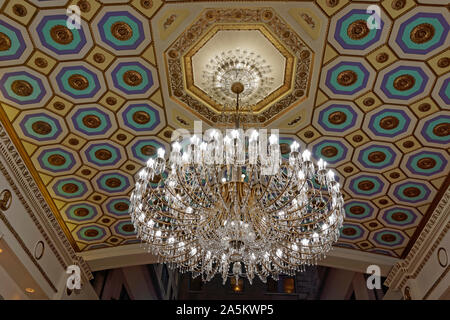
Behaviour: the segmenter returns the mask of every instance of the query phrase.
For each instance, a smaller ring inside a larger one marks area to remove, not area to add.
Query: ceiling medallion
[[[421,192],[420,191],[417,187],[408,187],[403,190],[403,194],[407,197],[412,198],[414,198],[420,195]]]
[[[353,228],[344,228],[342,231],[343,234],[347,236],[352,236],[356,234],[356,230]]]
[[[331,158],[337,155],[338,151],[336,147],[332,146],[327,146],[323,148],[321,152],[322,155],[327,158]]]
[[[443,57],[438,60],[437,65],[441,68],[447,68],[450,64],[450,58],[447,57]]]
[[[95,53],[93,57],[94,61],[98,63],[103,63],[106,59],[104,55],[105,54],[99,53]]]
[[[365,37],[369,34],[370,31],[367,25],[367,21],[365,20],[357,20],[353,22],[348,26],[347,33],[350,38],[354,40],[359,40]]]
[[[151,0],[141,0],[140,2],[142,7],[146,9],[150,9],[153,5],[153,1]]]
[[[6,51],[10,49],[11,47],[11,41],[9,37],[5,34],[1,32],[0,33],[0,51]]]
[[[233,83],[238,83],[243,86],[242,93],[239,97],[240,103],[254,105],[264,98],[270,92],[273,81],[272,72],[271,68],[260,55],[245,49],[236,49],[221,53],[210,60],[202,76],[203,80],[202,85],[207,88],[207,92],[219,105],[229,105],[234,104],[234,96],[231,88]]]
[[[381,237],[382,240],[386,242],[393,242],[397,239],[396,238],[394,235],[387,233],[388,234],[383,234]]]
[[[428,23],[422,23],[413,28],[413,29],[410,34],[410,39],[414,42],[419,44],[427,42],[432,39],[435,33],[435,31],[434,26]]]
[[[353,141],[358,143],[362,141],[363,140],[363,136],[362,136],[358,134],[358,135],[353,136],[352,139]]]
[[[100,149],[96,151],[95,152],[95,157],[100,160],[104,160],[102,161],[108,160],[112,157],[112,153],[108,150],[104,149]]]
[[[35,62],[36,66],[37,66],[41,68],[46,68],[48,65],[48,63],[46,59],[41,57],[37,57],[34,62]]]
[[[91,7],[91,6],[89,2],[90,1],[84,0],[79,0],[77,3],[77,4],[80,9],[80,11],[85,12],[85,13],[90,11]]]
[[[393,83],[394,88],[400,91],[405,91],[410,89],[414,86],[415,82],[415,81],[414,77],[408,74],[404,74],[406,75],[402,75],[396,78]]]
[[[340,72],[337,77],[337,81],[340,85],[345,86],[349,86],[353,84],[357,81],[357,75],[354,71],[350,70],[347,70]]]
[[[66,163],[66,159],[62,155],[56,154],[51,154],[53,155],[49,156],[48,161],[51,165],[56,166],[61,166],[65,164]]]
[[[394,10],[398,10],[403,9],[406,4],[406,0],[393,0],[391,4],[391,6]]]
[[[387,53],[383,52],[378,54],[377,53],[376,60],[377,62],[382,63],[386,62],[389,58],[389,55]]]
[[[143,146],[141,149],[142,154],[149,156],[152,156],[156,154],[156,148],[154,146],[150,145],[145,145],[147,146]]]
[[[101,125],[101,121],[99,117],[95,115],[87,115],[83,117],[82,121],[85,126],[89,128],[97,128]]]
[[[391,172],[389,175],[390,177],[394,179],[398,179],[401,175],[397,172]]]
[[[52,129],[51,125],[43,121],[37,121],[32,124],[32,130],[36,133],[41,135],[45,135],[49,134],[52,130]]]
[[[358,183],[358,188],[364,191],[368,191],[373,189],[375,186],[373,182],[368,180],[365,180]]]
[[[71,87],[76,90],[84,90],[89,87],[89,82],[87,78],[82,75],[78,74],[73,74],[68,78],[68,82]]]
[[[441,124],[437,124],[433,129],[433,133],[438,136],[442,137],[450,135],[450,123],[439,123]]]
[[[360,215],[364,213],[365,211],[365,209],[361,206],[353,206],[350,208],[350,212],[355,215]]]
[[[63,193],[64,192],[70,194],[76,193],[79,189],[79,188],[76,184],[72,183],[67,183],[62,186]]]
[[[127,70],[123,75],[123,79],[126,84],[132,86],[137,86],[141,84],[143,80],[142,75],[138,72],[134,70]]]
[[[113,188],[117,188],[123,183],[119,180],[121,179],[115,178],[108,178],[105,183],[108,187]]]
[[[401,212],[396,212],[392,214],[392,219],[396,221],[403,221],[407,219],[408,217],[405,213]]]
[[[19,96],[29,96],[33,93],[33,89],[34,90],[32,86],[29,82],[22,80],[14,80],[11,85],[11,88],[14,93]]]
[[[85,208],[76,208],[78,209],[74,210],[74,214],[79,217],[84,217],[88,215],[89,214],[89,210]]]
[[[373,151],[375,152],[371,152],[368,156],[369,161],[373,162],[374,163],[378,163],[383,162],[386,158],[386,154],[382,152],[378,151]]]
[[[410,148],[414,146],[414,143],[411,141],[405,141],[403,144],[404,147],[406,148]]]
[[[67,45],[73,41],[73,36],[72,32],[67,26],[61,25],[54,25],[50,30],[50,34],[53,40],[59,44]]]
[[[375,99],[371,97],[367,97],[369,98],[365,98],[363,101],[363,104],[366,106],[371,106],[375,103]]]
[[[111,32],[113,36],[117,39],[121,41],[125,41],[130,39],[133,35],[133,31],[132,29],[127,23],[119,21],[112,24],[111,28]]]
[[[422,169],[426,170],[434,168],[436,165],[436,161],[435,159],[428,157],[426,157],[421,159],[417,162],[417,166]]]
[[[399,125],[399,119],[393,116],[387,116],[383,118],[382,118],[379,123],[382,128],[387,130],[391,130],[395,128]]]
[[[125,202],[119,202],[115,204],[114,205],[114,209],[118,211],[127,211],[129,209],[129,205]]]
[[[106,103],[111,106],[115,105],[117,103],[117,99],[113,97],[109,97],[106,99]]]
[[[85,231],[84,234],[87,237],[95,237],[99,234],[98,230],[93,229],[89,229]]]
[[[144,124],[148,123],[151,119],[150,120],[150,116],[147,112],[143,111],[138,111],[134,113],[132,117],[135,122],[139,124]]]
[[[354,170],[354,168],[350,166],[347,166],[343,168],[344,172],[349,173],[353,172]]]
[[[328,7],[334,7],[338,5],[339,4],[339,0],[326,0],[326,3]]]
[[[247,115],[240,113],[239,97],[245,93],[246,84],[234,82],[230,86],[229,91],[236,95],[235,128],[222,131],[211,129],[206,132],[182,137],[172,145],[169,160],[165,159],[165,149],[157,149],[157,157],[149,159],[146,166],[139,173],[135,188],[130,198],[130,212],[137,235],[147,246],[149,252],[159,257],[159,261],[167,263],[183,272],[192,272],[194,277],[200,275],[203,281],[209,281],[217,274],[221,274],[224,284],[230,276],[237,282],[240,277],[246,277],[251,284],[256,275],[265,283],[268,277],[278,280],[280,274],[292,275],[323,258],[339,236],[344,217],[343,200],[339,184],[335,180],[333,171],[326,171],[326,163],[321,158],[315,165],[311,160],[309,150],[299,151],[299,144],[295,141],[289,146],[280,144],[278,134],[272,133],[268,139],[265,130],[248,129],[245,135],[239,120]],[[288,160],[283,160],[282,153],[288,154]]]
[[[26,7],[20,4],[15,4],[13,7],[13,11],[17,16],[22,17],[26,16],[27,12],[27,11]]]
[[[333,124],[338,125],[343,123],[346,121],[347,117],[345,113],[341,111],[335,111],[329,115],[328,120]]]

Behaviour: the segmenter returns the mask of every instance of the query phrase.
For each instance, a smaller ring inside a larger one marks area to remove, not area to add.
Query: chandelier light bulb
[[[318,166],[318,168],[319,170],[323,170],[324,168],[324,162],[322,158],[320,158],[317,164]]]
[[[181,149],[181,144],[178,142],[174,142],[172,145],[172,151],[177,152],[179,152]]]
[[[165,149],[161,148],[158,148],[157,152],[157,156],[160,158],[164,158],[165,153]]]
[[[147,162],[147,167],[152,168],[154,164],[154,160],[153,158],[149,158]]]
[[[278,140],[278,136],[274,134],[271,134],[269,138],[269,143],[272,145],[277,144]]]
[[[331,170],[329,170],[327,174],[329,181],[334,181],[335,173]]]
[[[298,151],[299,147],[299,144],[295,141],[290,145],[291,151],[291,152],[295,152]]]

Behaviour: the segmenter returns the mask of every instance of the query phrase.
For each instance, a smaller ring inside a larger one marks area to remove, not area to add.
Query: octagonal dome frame
[[[264,25],[228,24],[219,24],[213,26],[183,57],[183,64],[186,77],[185,80],[185,84],[186,90],[205,102],[217,112],[221,111],[221,105],[218,103],[200,88],[196,85],[194,77],[193,57],[206,45],[206,43],[217,35],[222,31],[238,31],[242,30],[249,31],[259,31],[285,59],[285,68],[283,84],[257,103],[254,107],[254,112],[259,112],[269,107],[271,103],[288,92],[292,86],[292,77],[294,69],[294,63],[295,59],[293,55],[282,45],[280,41],[273,36]]]
[[[271,94],[259,104],[259,108],[255,113],[259,125],[267,125],[303,101],[307,99],[309,93],[314,56],[314,52],[287,22],[286,23],[270,6],[260,8],[205,8],[188,28],[170,45],[164,50],[164,59],[167,77],[169,96],[172,100],[211,125],[219,126],[224,124],[217,123],[219,112],[216,103],[201,90],[193,84],[193,78],[192,65],[186,64],[201,46],[202,41],[206,43],[218,30],[259,30],[279,52],[283,50],[286,63],[285,79],[283,87],[287,86],[286,79],[288,79],[289,88],[278,88],[275,95]],[[290,62],[293,61],[292,72],[287,70]],[[229,14],[239,10],[239,15]],[[192,85],[187,85],[188,78]],[[241,17],[246,16],[245,23]]]

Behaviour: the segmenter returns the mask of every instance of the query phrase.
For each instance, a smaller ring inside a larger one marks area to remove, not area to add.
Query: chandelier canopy
[[[251,282],[256,275],[264,282],[270,276],[277,281],[280,274],[292,275],[323,258],[337,240],[344,219],[343,198],[333,172],[326,170],[326,163],[321,159],[314,165],[309,150],[300,153],[298,142],[292,143],[288,160],[281,156],[277,133],[267,138],[266,130],[249,129],[245,131],[239,126],[239,106],[237,102],[235,128],[225,130],[209,129],[202,135],[196,134],[174,142],[167,161],[164,149],[159,149],[156,158],[149,159],[146,167],[142,169],[131,197],[130,213],[138,236],[147,246],[149,251],[159,257],[161,262],[167,263],[183,272],[192,272],[194,277],[200,275],[204,281],[210,281],[217,273],[221,274],[224,282],[230,277],[245,276]],[[244,89],[244,84],[234,82],[230,88],[238,96]]]

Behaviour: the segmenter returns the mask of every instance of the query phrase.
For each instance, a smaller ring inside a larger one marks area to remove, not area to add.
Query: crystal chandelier
[[[146,245],[149,251],[159,257],[160,261],[177,268],[182,272],[192,272],[194,277],[201,275],[203,281],[209,281],[217,274],[221,274],[224,284],[228,277],[247,277],[250,283],[256,275],[265,283],[269,276],[276,280],[280,274],[292,275],[323,258],[337,240],[344,216],[343,198],[333,172],[326,170],[326,163],[321,159],[314,165],[309,150],[300,153],[298,142],[292,143],[288,160],[281,157],[277,134],[272,134],[267,141],[264,130],[249,129],[245,133],[240,127],[239,103],[236,103],[235,128],[224,132],[212,128],[200,137],[194,134],[187,140],[174,142],[167,161],[163,149],[159,149],[156,158],[150,158],[146,167],[140,171],[131,199],[130,213],[138,236]],[[237,102],[244,89],[244,84],[235,81],[230,89],[237,94]]]

